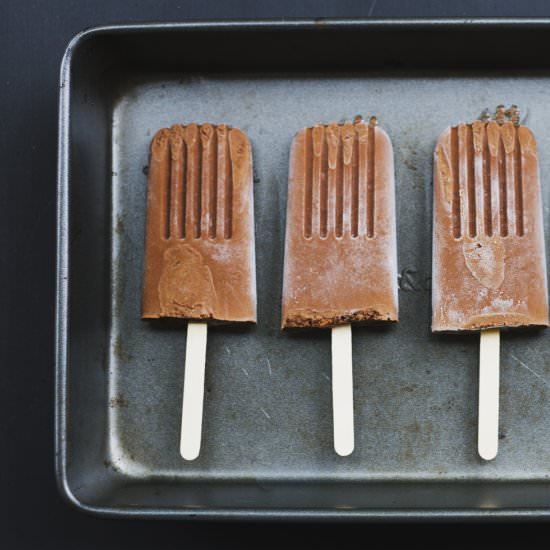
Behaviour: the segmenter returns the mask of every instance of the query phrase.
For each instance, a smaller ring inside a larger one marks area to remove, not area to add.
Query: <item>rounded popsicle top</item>
[[[393,151],[390,138],[384,129],[380,127],[376,116],[371,116],[367,122],[358,114],[353,121],[335,122],[331,122],[324,124],[318,124],[300,129],[294,136],[293,143],[306,139],[307,133],[312,132],[313,151],[315,155],[320,156],[322,152],[323,139],[335,147],[342,139],[343,149],[344,163],[348,164],[351,159],[351,148],[354,137],[356,134],[359,143],[366,143],[369,135],[369,128],[373,130],[383,147]],[[331,158],[332,164],[334,167],[334,158]]]

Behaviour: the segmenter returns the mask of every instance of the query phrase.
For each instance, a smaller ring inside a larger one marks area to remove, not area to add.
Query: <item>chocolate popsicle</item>
[[[282,312],[282,328],[332,328],[333,348],[333,401],[335,450],[343,456],[353,451],[353,406],[351,360],[351,323],[394,322],[398,319],[396,241],[394,190],[393,153],[390,140],[373,117],[369,124],[360,119],[354,123],[319,125],[301,130],[294,138],[291,150],[288,197]]]
[[[187,459],[197,458],[200,447],[206,340],[206,322],[256,322],[256,297],[252,165],[251,147],[245,133],[224,125],[190,124],[161,129],[153,138],[150,151],[142,315],[143,319],[162,318],[181,318],[189,320],[188,329],[183,403],[181,453]]]
[[[536,140],[528,128],[519,124],[519,111],[514,105],[508,110],[499,105],[492,121],[486,112],[481,120],[446,129],[440,137],[436,146],[434,164],[434,190],[432,330],[436,332],[481,331],[480,389],[478,449],[482,458],[493,459],[498,449],[498,359],[499,329],[504,327],[549,326],[546,266]]]

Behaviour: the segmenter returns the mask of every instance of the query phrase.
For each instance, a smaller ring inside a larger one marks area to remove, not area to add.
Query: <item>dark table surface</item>
[[[0,548],[13,549],[41,548],[82,549],[248,547],[275,547],[301,540],[307,547],[324,542],[341,548],[355,540],[370,547],[376,535],[384,548],[392,548],[405,536],[406,544],[437,548],[476,548],[480,535],[488,536],[486,547],[548,548],[549,525],[419,525],[241,524],[108,520],[87,516],[69,507],[58,495],[54,479],[53,436],[55,244],[55,217],[58,75],[62,54],[70,38],[84,28],[106,23],[211,19],[307,17],[439,17],[550,16],[550,2],[532,0],[521,2],[498,0],[479,1],[393,0],[339,0],[217,1],[195,0],[0,0],[0,163],[1,169],[0,200],[0,245],[2,252],[0,275],[1,330],[0,359],[3,375],[0,383],[1,485]]]

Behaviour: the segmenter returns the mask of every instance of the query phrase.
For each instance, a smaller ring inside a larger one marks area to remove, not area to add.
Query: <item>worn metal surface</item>
[[[69,51],[62,74],[60,161],[58,359],[58,481],[67,497],[84,509],[104,514],[174,516],[337,518],[350,519],[397,517],[542,517],[550,513],[550,424],[547,420],[550,404],[550,338],[546,332],[505,332],[502,337],[500,452],[495,462],[483,463],[476,454],[478,337],[430,334],[432,154],[436,138],[446,126],[478,117],[484,107],[515,103],[524,110],[524,118],[539,140],[546,232],[549,236],[550,187],[549,74],[543,69],[499,70],[362,69],[355,71],[285,71],[268,67],[239,71],[201,69],[155,72],[137,64],[108,92],[81,68],[72,70]],[[330,357],[330,331],[283,333],[279,331],[288,156],[292,135],[303,126],[355,117],[375,114],[393,141],[396,166],[400,323],[392,328],[353,328],[356,449],[348,459],[337,456],[332,449]],[[232,124],[245,130],[252,142],[254,158],[258,299],[257,327],[212,327],[209,332],[202,453],[197,461],[185,463],[179,455],[178,444],[186,326],[178,322],[145,322],[140,320],[147,156],[150,137],[162,126],[195,121]],[[155,28],[159,32],[175,30],[169,26],[132,28],[132,35]],[[202,30],[199,25],[179,26],[178,32]],[[390,35],[397,26],[378,22]],[[125,37],[128,28],[107,31]],[[352,24],[367,33],[368,23]],[[70,75],[85,82],[71,85]],[[498,21],[494,31],[507,27]],[[262,23],[248,29],[260,32]]]

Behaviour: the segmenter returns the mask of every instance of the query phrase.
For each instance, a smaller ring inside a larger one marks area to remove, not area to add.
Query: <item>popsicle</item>
[[[354,123],[319,125],[299,131],[292,142],[289,174],[282,313],[282,328],[332,328],[332,369],[334,444],[336,452],[343,456],[349,455],[354,449],[351,323],[394,322],[398,320],[396,241],[394,194],[393,150],[389,138],[372,117],[369,123],[357,118]]]
[[[241,130],[224,125],[190,124],[186,126],[177,125],[159,130],[152,140],[150,151],[142,311],[143,319],[174,318],[188,319],[180,449],[183,459],[194,460],[200,451],[207,328],[207,322],[256,322],[255,249],[253,207],[252,155],[248,138]]]
[[[507,109],[499,105],[492,120],[487,112],[480,120],[446,129],[437,142],[434,160],[434,190],[432,328],[434,332],[480,331],[480,365],[478,451],[481,457],[487,460],[494,458],[498,451],[499,329],[506,327],[548,327],[548,300],[541,195],[539,178],[536,140],[531,131],[519,123],[520,115],[516,106]]]

